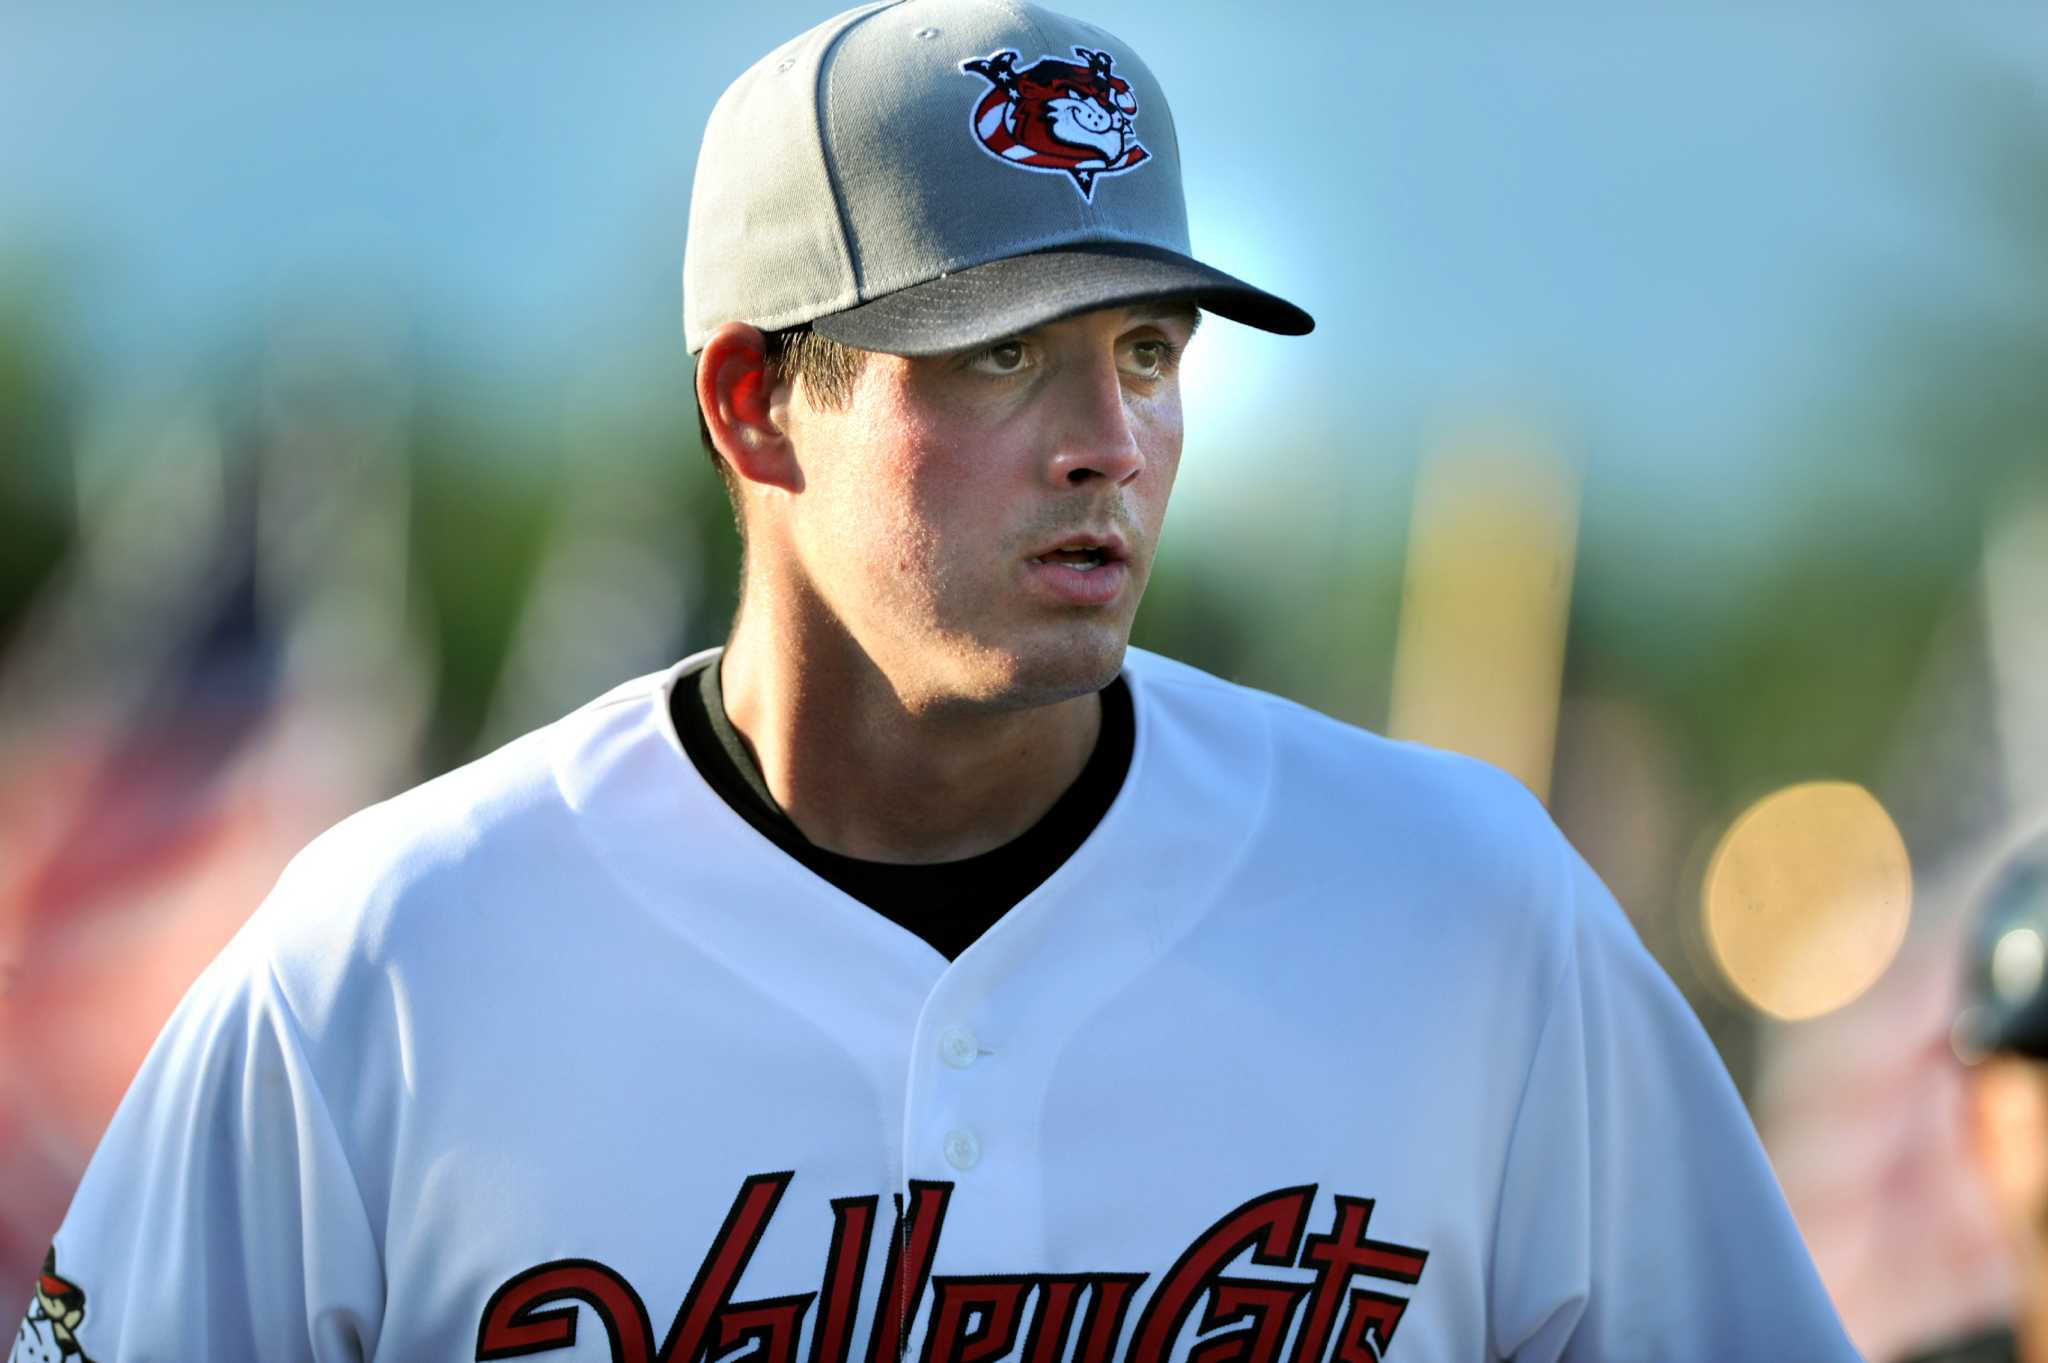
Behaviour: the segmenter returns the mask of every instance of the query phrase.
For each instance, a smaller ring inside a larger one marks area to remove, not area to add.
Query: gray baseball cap
[[[1301,308],[1192,258],[1175,126],[1157,80],[1127,44],[1091,24],[1010,0],[887,0],[840,14],[769,53],[729,87],[710,114],[695,177],[684,266],[685,336],[693,354],[728,320],[776,330],[802,325],[857,348],[917,356],[969,347],[1090,309],[1157,299],[1180,299],[1269,332],[1304,335],[1315,325]]]

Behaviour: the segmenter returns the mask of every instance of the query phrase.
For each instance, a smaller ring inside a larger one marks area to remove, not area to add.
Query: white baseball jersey
[[[1517,782],[1473,760],[1389,741],[1134,649],[1135,750],[1120,795],[1080,851],[953,962],[774,849],[708,788],[679,745],[665,696],[683,667],[634,682],[490,756],[350,819],[313,843],[176,1012],[107,1133],[56,1239],[46,1296],[87,1360],[717,1360],[741,1351],[766,1363],[1167,1363],[1472,1363],[1476,1360],[1852,1360],[1735,1091],[1695,1020],[1601,885]]]

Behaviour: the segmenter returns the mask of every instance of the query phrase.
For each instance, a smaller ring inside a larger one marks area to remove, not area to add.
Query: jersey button
[[[981,1155],[980,1141],[971,1130],[961,1128],[953,1131],[946,1136],[943,1146],[943,1152],[948,1163],[958,1170],[965,1171],[977,1165]]]
[[[974,1064],[979,1052],[977,1040],[973,1032],[964,1026],[948,1026],[938,1036],[938,1054],[946,1065],[956,1069],[965,1069]]]

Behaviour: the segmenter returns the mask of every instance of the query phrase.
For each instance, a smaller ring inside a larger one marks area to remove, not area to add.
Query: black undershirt
[[[1103,691],[1100,735],[1084,770],[1039,821],[1012,841],[971,858],[931,864],[901,864],[870,861],[840,855],[812,844],[776,804],[740,734],[731,725],[723,703],[720,669],[716,657],[679,679],[671,694],[671,712],[685,751],[713,790],[737,813],[784,852],[845,893],[928,942],[951,960],[1062,865],[1082,844],[1114,800],[1128,770],[1135,736],[1130,693],[1120,676]]]

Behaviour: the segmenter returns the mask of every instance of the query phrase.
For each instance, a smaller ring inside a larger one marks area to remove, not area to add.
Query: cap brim
[[[1311,316],[1293,304],[1185,256],[1155,247],[1103,243],[1074,245],[1005,258],[938,277],[813,321],[814,331],[851,347],[915,357],[934,355],[988,343],[1082,312],[1155,300],[1188,300],[1204,310],[1266,331],[1287,335],[1305,335],[1315,327]]]

